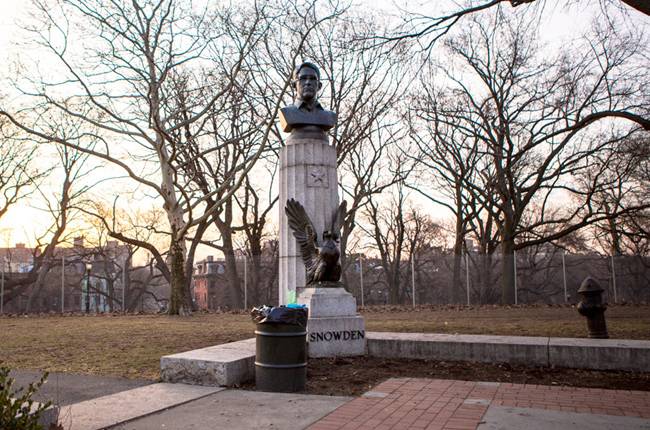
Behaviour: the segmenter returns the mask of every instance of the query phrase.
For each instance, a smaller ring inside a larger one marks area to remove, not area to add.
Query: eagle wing
[[[335,211],[333,214],[332,219],[331,227],[330,231],[336,240],[340,239],[341,230],[345,217],[347,210],[347,202],[344,200]]]
[[[317,238],[314,226],[302,205],[294,199],[288,199],[285,210],[290,228],[293,230],[293,234],[299,244],[303,261],[308,272],[312,270],[317,258],[317,251],[316,244]]]

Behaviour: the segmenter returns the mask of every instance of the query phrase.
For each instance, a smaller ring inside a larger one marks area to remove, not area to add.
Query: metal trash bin
[[[253,319],[256,323],[256,342],[255,377],[257,390],[273,392],[295,392],[304,390],[306,383],[307,361],[307,348],[306,335],[307,309],[303,307],[286,308],[282,307],[274,308],[265,307],[252,309]]]

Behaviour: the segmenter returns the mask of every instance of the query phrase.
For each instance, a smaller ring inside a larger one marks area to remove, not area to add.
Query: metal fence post
[[[0,314],[4,314],[4,300],[5,268],[5,261],[6,261],[5,257],[2,258],[1,267],[2,265],[1,271],[0,292]]]
[[[614,297],[614,303],[618,303],[617,296],[616,275],[615,268],[614,259],[614,255],[611,255],[611,259],[612,277],[612,282]]]
[[[126,267],[128,256],[127,259],[125,259],[123,263],[122,276],[122,311],[124,315],[126,312],[125,292],[126,288]]]
[[[414,257],[415,256],[411,255],[411,264],[412,292],[412,298],[413,308],[417,307],[416,306],[415,291],[415,264]]]
[[[247,258],[248,257],[244,256],[244,308],[246,311],[247,307]]]
[[[465,253],[466,273],[466,285],[467,303],[468,307],[470,304],[470,287],[469,266],[469,256],[467,252]],[[462,252],[461,250],[461,254],[462,256]]]
[[[565,259],[566,251],[563,251],[562,258],[563,276],[564,296],[564,302],[566,303],[568,302],[567,291],[566,267]]]
[[[361,307],[364,307],[364,290],[363,269],[363,256],[361,253],[359,256],[360,282],[361,300]]]
[[[62,256],[61,277],[61,312],[63,315],[64,311],[64,297],[65,277],[65,255],[62,248]]]
[[[517,251],[513,250],[513,262],[514,282],[514,293],[515,305],[519,304],[518,303],[518,296],[517,275],[517,263],[516,252]]]

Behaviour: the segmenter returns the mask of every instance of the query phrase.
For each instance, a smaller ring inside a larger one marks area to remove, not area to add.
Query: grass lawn
[[[164,355],[253,337],[254,326],[247,314],[197,314],[191,317],[173,317],[158,315],[133,315],[0,317],[0,361],[12,368],[84,373],[154,379],[158,378],[160,356]],[[511,308],[485,307],[468,309],[388,308],[375,308],[364,311],[367,331],[386,331],[576,337],[586,337],[586,322],[573,307],[543,307]],[[650,306],[612,306],[605,312],[611,338],[650,339]]]
[[[393,313],[389,307],[385,313],[380,307],[364,313],[367,331],[374,331],[476,334],[564,337],[587,337],[587,327],[586,318],[580,315],[574,307],[491,307],[465,308],[442,310],[419,308]],[[650,340],[650,306],[610,306],[605,313],[610,338]]]

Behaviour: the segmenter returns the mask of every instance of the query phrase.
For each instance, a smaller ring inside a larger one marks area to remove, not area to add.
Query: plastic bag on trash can
[[[253,308],[251,312],[252,321],[258,324],[285,324],[294,325],[306,328],[308,316],[308,311],[306,305],[293,305],[274,307],[264,305],[262,306]]]

